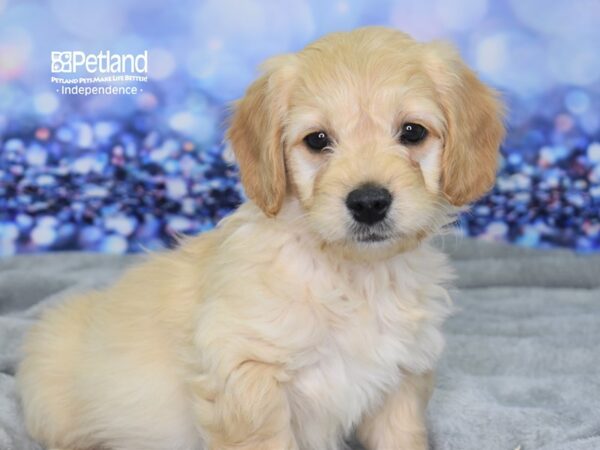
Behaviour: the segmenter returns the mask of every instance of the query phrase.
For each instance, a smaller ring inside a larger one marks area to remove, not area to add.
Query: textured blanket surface
[[[436,390],[428,411],[431,448],[437,450],[534,450],[600,450],[600,255],[578,256],[562,251],[539,251],[507,247],[479,242],[449,239],[440,244],[452,257],[459,277],[453,295],[456,311],[445,326],[448,344],[439,366]],[[0,450],[41,450],[26,436],[14,379],[22,337],[41,311],[77,291],[100,287],[113,280],[129,265],[138,260],[139,256],[116,256],[80,253],[57,253],[14,257],[0,261]]]

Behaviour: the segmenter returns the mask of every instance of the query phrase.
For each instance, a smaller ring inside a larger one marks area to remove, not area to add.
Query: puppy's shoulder
[[[415,249],[401,254],[391,260],[390,265],[398,272],[406,276],[413,277],[417,281],[423,283],[449,286],[456,277],[448,256],[441,250],[435,246],[429,241],[425,241]]]

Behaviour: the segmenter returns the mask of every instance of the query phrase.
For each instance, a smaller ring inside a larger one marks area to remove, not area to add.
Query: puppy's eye
[[[307,135],[304,139],[305,144],[314,152],[321,152],[327,147],[331,145],[331,141],[327,134],[322,131],[317,131],[319,132],[314,132]]]
[[[427,136],[427,129],[421,125],[414,123],[405,123],[402,127],[400,138],[401,143],[407,145],[412,145],[417,144],[424,140]]]

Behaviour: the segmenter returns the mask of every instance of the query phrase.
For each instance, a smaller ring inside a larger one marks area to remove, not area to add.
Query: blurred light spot
[[[508,226],[506,223],[502,222],[495,221],[490,223],[486,228],[485,232],[482,235],[482,239],[490,241],[503,241],[506,234],[508,230]]]
[[[600,3],[596,0],[575,0],[554,2],[550,5],[546,0],[511,0],[510,4],[515,15],[521,23],[536,31],[552,36],[570,37],[576,35],[587,35],[587,39],[591,42],[597,42],[600,37],[600,27],[598,27],[598,18],[600,14]]]
[[[172,75],[175,69],[176,65],[175,59],[171,53],[164,49],[158,48],[150,49],[148,56],[148,73],[149,77],[159,80],[165,79]]]
[[[93,170],[95,163],[95,158],[90,155],[86,155],[76,159],[72,164],[72,170],[77,173],[82,174],[87,174]]]
[[[57,130],[56,135],[58,139],[59,140],[63,142],[70,142],[72,141],[74,136],[73,131],[69,128],[65,126],[62,126]]]
[[[55,217],[46,215],[44,216],[39,217],[37,221],[39,226],[44,227],[54,227],[58,225],[58,221]]]
[[[171,178],[167,180],[166,185],[167,191],[167,195],[171,198],[177,199],[183,197],[187,194],[187,186],[185,180],[178,178]]]
[[[44,147],[36,144],[31,144],[26,153],[26,159],[29,164],[33,166],[45,166],[47,159],[47,153]]]
[[[85,2],[77,0],[50,0],[50,4],[52,11],[58,20],[61,26],[77,36],[86,37],[96,41],[105,38],[114,38],[114,36],[118,36],[124,24],[124,14],[127,8],[120,2],[103,1]]]
[[[540,41],[535,38],[520,32],[500,32],[475,41],[475,63],[477,68],[484,76],[495,84],[508,89],[524,97],[529,97],[541,93],[551,84],[547,75],[546,56],[546,50]]]
[[[168,139],[159,147],[152,150],[150,154],[150,160],[157,162],[161,162],[168,158],[176,156],[177,151],[179,150],[178,142],[172,139]]]
[[[83,193],[85,198],[104,198],[108,196],[109,192],[107,188],[93,184],[83,186]]]
[[[558,131],[562,132],[566,132],[572,129],[574,124],[573,118],[570,116],[566,114],[560,114],[556,116],[555,122],[555,126]]]
[[[445,26],[450,29],[460,31],[474,28],[482,19],[486,14],[488,7],[487,0],[463,0],[459,3],[454,0],[436,0],[434,8],[437,15]]]
[[[11,240],[11,241],[16,239],[19,235],[19,231],[18,227],[14,224],[13,223],[9,223],[3,222],[5,223],[0,223],[0,232],[1,230],[0,236],[2,236],[2,239]]]
[[[600,184],[600,165],[597,165],[589,172],[588,177],[589,181],[595,184]]]
[[[395,3],[390,12],[390,25],[391,25],[411,35],[418,40],[430,40],[444,36],[445,32],[445,27],[441,22],[437,15],[431,13],[431,4],[424,2],[414,1],[412,2],[399,2]]]
[[[207,41],[207,48],[212,51],[215,52],[222,50],[224,45],[222,39],[215,37],[210,37]]]
[[[31,231],[31,238],[34,243],[41,246],[47,246],[51,244],[55,241],[56,237],[56,233],[55,229],[50,226],[44,225],[38,225]]]
[[[33,218],[30,215],[22,213],[17,215],[15,221],[18,226],[22,229],[26,229],[32,226],[33,222]]]
[[[510,164],[515,165],[515,166],[520,164],[522,161],[522,155],[518,153],[511,153],[507,158]]]
[[[210,142],[213,138],[216,131],[216,118],[208,111],[195,114],[187,111],[183,111],[174,114],[169,120],[169,124],[172,129],[193,137],[201,142]]]
[[[226,140],[226,144],[222,154],[223,158],[227,163],[231,164],[235,164],[236,162],[235,154],[233,150],[233,148],[230,142]]]
[[[39,127],[35,132],[35,138],[41,141],[46,141],[50,136],[50,132],[48,128],[44,127]]]
[[[336,6],[336,10],[341,14],[346,14],[350,9],[348,2],[341,0],[342,1],[337,1],[335,5]]]
[[[76,144],[81,148],[92,148],[94,141],[94,134],[93,129],[90,124],[83,122],[79,122],[74,125],[76,132]]]
[[[9,80],[17,78],[26,70],[26,66],[28,62],[33,45],[32,37],[29,32],[22,28],[18,27],[7,27],[5,28],[0,28],[0,80]]]
[[[572,90],[566,95],[565,100],[565,104],[567,108],[571,113],[576,114],[581,114],[588,110],[590,104],[590,100],[589,96],[585,91],[579,90]]]
[[[551,70],[550,74],[554,76],[555,80],[561,83],[585,86],[598,82],[600,79],[600,59],[598,56],[598,49],[597,42],[591,41],[586,37],[580,37],[578,34],[569,38],[554,39],[550,41],[549,52],[549,66]],[[524,66],[529,68],[532,66]]]
[[[123,237],[119,235],[109,235],[102,241],[101,246],[101,250],[104,252],[114,254],[121,254],[126,253],[128,247],[127,240]]]
[[[174,114],[170,119],[169,123],[171,127],[175,130],[180,131],[188,131],[192,130],[195,124],[195,118],[191,113],[187,112],[182,112]]]
[[[487,74],[492,74],[501,70],[508,64],[509,50],[506,36],[500,34],[488,37],[481,41],[476,50],[476,62],[478,69]]]
[[[71,223],[64,223],[59,226],[57,240],[64,240],[72,238],[75,235],[76,229],[75,225]]]
[[[111,122],[105,121],[101,121],[96,123],[95,123],[93,128],[95,137],[101,142],[105,142],[109,140],[118,130],[117,124]]]
[[[590,110],[580,117],[580,124],[583,130],[590,135],[594,135],[600,128],[600,114],[596,111]]]
[[[4,223],[0,222],[0,255],[4,256],[8,256],[16,253],[16,241],[19,235],[19,230],[17,226],[12,223]]]
[[[589,145],[589,146],[587,150],[587,153],[589,160],[599,165],[600,161],[600,143],[598,142],[594,142]]]
[[[43,174],[36,177],[36,181],[37,185],[43,187],[52,186],[56,184],[56,179],[53,175],[47,174]]]
[[[80,233],[80,238],[84,247],[88,247],[99,241],[103,235],[103,231],[99,227],[93,226],[85,226]]]
[[[559,160],[563,159],[568,156],[569,152],[565,146],[545,146],[540,149],[539,154],[539,162],[543,167],[547,167],[554,164]]]
[[[40,94],[39,94],[34,97],[34,106],[37,112],[44,115],[49,115],[55,112],[59,106],[59,102],[57,97],[54,93],[50,92],[45,92]]]
[[[198,8],[193,18],[193,27],[196,35],[193,39],[198,45],[199,51],[214,51],[209,49],[215,42],[220,41],[219,50],[234,55],[254,65],[275,54],[286,52],[304,45],[313,36],[314,28],[313,16],[306,1],[298,0],[291,2],[283,2],[276,0],[207,0],[198,3]],[[330,2],[319,2],[322,8]],[[317,14],[325,15],[325,13],[317,9]],[[239,45],[246,42],[250,45]]]
[[[191,229],[193,224],[191,220],[183,216],[178,215],[174,216],[168,220],[168,225],[170,229],[176,232],[182,233],[187,231]]]
[[[23,150],[24,148],[24,144],[22,140],[18,138],[11,138],[7,140],[6,140],[4,144],[4,149],[9,152],[19,152]]]
[[[516,242],[523,246],[530,247],[534,247],[538,245],[540,240],[540,233],[535,227],[531,226],[526,226],[523,230],[521,236],[517,238]]]
[[[137,102],[140,107],[145,110],[150,110],[156,108],[158,105],[158,101],[155,95],[149,92],[145,92],[137,97]]]
[[[368,1],[362,0],[342,0],[325,2],[317,0],[310,0],[310,6],[318,34],[335,31],[349,30],[359,25],[362,15],[369,7]]]
[[[105,222],[105,226],[107,230],[115,231],[119,234],[124,236],[128,236],[135,230],[136,224],[135,220],[131,217],[125,216],[127,215],[119,215],[113,216],[106,218]]]
[[[133,54],[142,53],[147,50],[148,39],[135,33],[129,29],[127,29],[127,33],[120,35],[118,40],[111,47],[115,53],[131,53]]]
[[[232,53],[223,51],[217,52],[205,52],[198,50],[190,55],[187,64],[187,70],[193,77],[197,79],[202,88],[222,101],[230,101],[242,95],[246,87],[254,79],[255,74],[251,67],[242,59],[238,56]]]

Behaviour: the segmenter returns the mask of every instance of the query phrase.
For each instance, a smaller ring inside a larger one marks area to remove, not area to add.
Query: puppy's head
[[[286,199],[297,197],[311,228],[326,242],[360,247],[392,245],[402,241],[420,239],[446,222],[449,211],[472,201],[486,192],[494,183],[498,150],[504,131],[501,119],[501,107],[494,92],[480,82],[451,47],[440,43],[418,43],[403,33],[383,28],[364,28],[351,32],[328,35],[296,54],[281,56],[266,62],[263,76],[254,83],[236,106],[228,136],[241,168],[242,181],[249,197],[269,216],[277,215]]]

